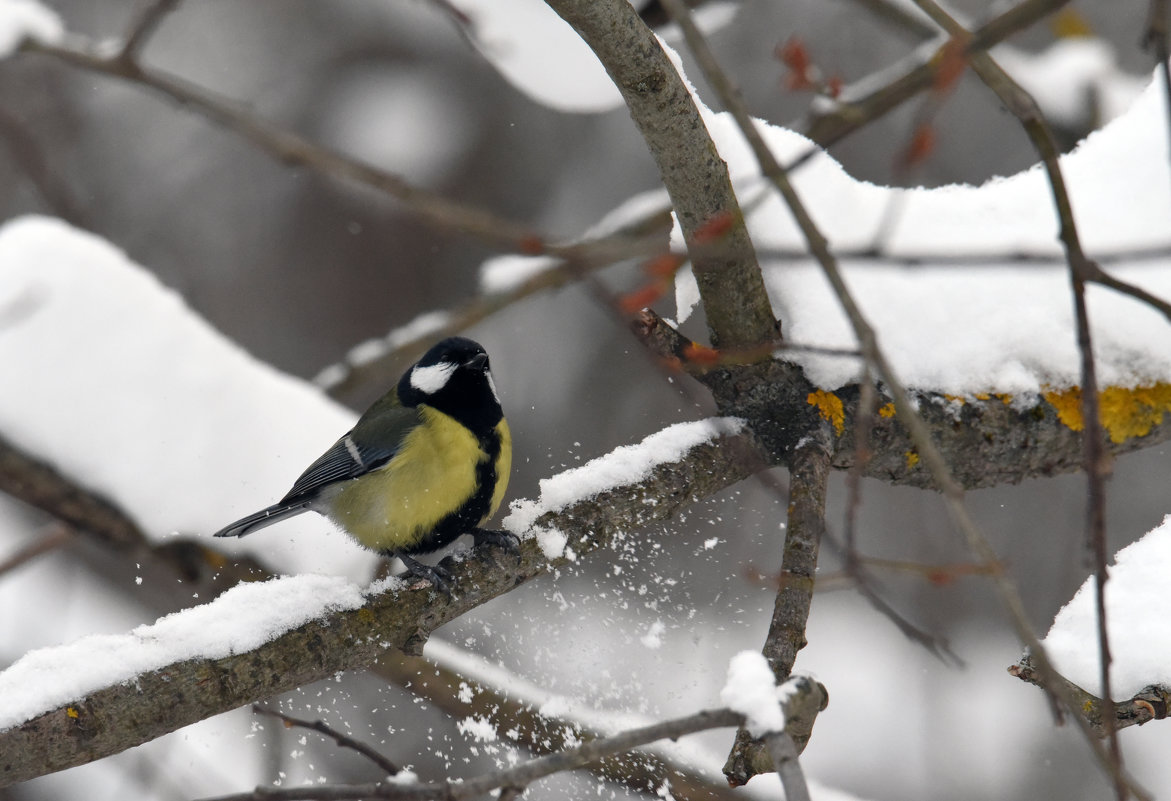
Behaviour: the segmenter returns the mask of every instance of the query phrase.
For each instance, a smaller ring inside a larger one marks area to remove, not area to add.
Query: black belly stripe
[[[485,435],[478,437],[481,450],[488,457],[478,462],[476,468],[476,480],[477,492],[469,498],[455,511],[442,518],[434,528],[414,545],[401,551],[408,554],[427,553],[443,547],[475,528],[489,511],[497,482],[496,464],[500,454],[501,442],[498,431],[494,427]]]

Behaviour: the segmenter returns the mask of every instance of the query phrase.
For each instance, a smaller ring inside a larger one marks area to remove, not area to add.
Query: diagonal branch
[[[312,721],[288,716],[276,710],[269,709],[253,703],[252,709],[254,713],[275,717],[287,727],[298,727],[317,732],[333,740],[339,747],[352,749],[370,761],[386,774],[390,776],[397,775],[402,769],[371,746],[336,730],[320,719]]]
[[[131,64],[137,60],[142,50],[153,36],[164,19],[175,10],[182,0],[152,0],[140,13],[132,25],[116,58]]]
[[[331,785],[282,788],[258,787],[255,791],[218,797],[207,801],[293,801],[297,799],[343,799],[388,798],[415,801],[462,801],[485,796],[496,790],[522,790],[534,782],[558,773],[585,767],[596,762],[662,739],[673,739],[711,729],[733,726],[743,721],[743,716],[729,709],[713,709],[676,719],[653,724],[584,743],[577,747],[533,759],[526,762],[459,782],[454,781],[432,784],[396,784],[376,783],[357,785]]]
[[[631,115],[656,162],[674,208],[690,254],[713,344],[723,348],[748,348],[777,339],[777,329],[754,250],[726,166],[715,147],[687,87],[657,39],[627,0],[547,0],[548,5],[572,26],[595,53],[622,94]]]
[[[926,423],[912,404],[909,395],[879,347],[876,334],[865,318],[846,285],[826,240],[808,213],[784,170],[758,133],[740,95],[734,89],[680,0],[663,0],[665,5],[683,30],[686,39],[707,79],[733,116],[753,151],[761,170],[785,201],[853,327],[865,358],[885,383],[894,400],[896,413],[907,429],[920,457],[943,495],[954,524],[963,535],[970,549],[980,561],[991,564],[999,562],[996,553],[967,510],[963,488],[954,478]],[[1030,624],[1016,585],[1005,573],[992,574],[994,585],[1010,615],[1018,636],[1033,654],[1041,671],[1052,671],[1052,666],[1037,635]],[[1089,745],[1102,765],[1122,782],[1124,778],[1121,770],[1083,726]],[[1142,794],[1133,783],[1127,782],[1137,796]]]
[[[1106,766],[1114,780],[1118,801],[1124,801],[1129,791],[1121,769],[1122,759],[1118,736],[1113,727],[1114,718],[1110,676],[1111,661],[1105,605],[1108,554],[1105,525],[1105,485],[1109,464],[1099,412],[1099,396],[1085,293],[1085,284],[1102,271],[1087,258],[1082,248],[1054,137],[1034,98],[1022,88],[985,52],[971,54],[971,68],[1021,122],[1045,166],[1060,223],[1059,237],[1066,249],[1074,301],[1078,345],[1081,358],[1082,414],[1085,423],[1084,442],[1084,464],[1088,481],[1086,529],[1095,567],[1098,642],[1106,735],[1109,742],[1110,763]],[[933,0],[915,0],[916,4],[951,36],[963,40],[971,34]]]
[[[488,685],[475,678],[482,673],[482,665],[468,671],[460,664],[471,657],[462,652],[458,661],[450,659],[450,653],[459,650],[452,646],[440,649],[434,637],[427,647],[427,656],[398,655],[394,658],[380,659],[370,670],[388,681],[404,687],[455,719],[477,716],[490,719],[497,732],[508,732],[508,738],[537,754],[550,753],[570,746],[575,742],[600,738],[607,734],[602,727],[590,724],[590,717],[569,712],[554,715],[543,709],[550,696],[526,690],[524,681],[514,674]],[[646,749],[636,761],[620,757],[600,761],[590,769],[597,775],[636,793],[668,784],[676,801],[735,801],[742,797],[718,778],[664,749]],[[426,683],[416,680],[426,673]]]
[[[542,573],[568,563],[569,557],[546,558],[536,539],[525,540],[515,563],[510,556],[498,565],[489,550],[451,566],[463,595],[449,599],[427,589],[394,589],[375,596],[359,609],[339,611],[280,635],[256,649],[217,659],[194,659],[140,674],[133,682],[104,687],[71,704],[44,713],[0,734],[0,787],[105,757],[215,714],[295,688],[341,671],[367,666],[390,648],[416,653],[434,629]],[[536,519],[534,529],[557,529],[567,534],[575,559],[608,547],[621,532],[668,518],[681,508],[737,482],[765,466],[749,436],[724,433],[691,448],[676,461],[655,466],[640,481],[597,494],[561,510],[547,512]]]
[[[893,110],[906,101],[932,87],[945,43],[924,58],[917,60],[915,65],[899,73],[893,80],[861,96],[856,96],[849,86],[844,89],[841,97],[827,113],[816,113],[792,126],[823,147],[828,147]],[[967,44],[964,56],[989,49],[1009,36],[1030,26],[1071,0],[1025,0],[976,29]]]
[[[290,165],[307,167],[333,178],[347,180],[373,188],[402,202],[408,210],[433,224],[459,231],[513,251],[528,253],[558,253],[559,249],[546,243],[530,228],[486,211],[457,203],[430,191],[410,184],[398,176],[316,144],[292,132],[262,120],[244,108],[184,80],[161,71],[146,68],[120,54],[106,55],[98,45],[76,38],[59,46],[26,39],[21,46],[22,51],[42,54],[90,72],[129,81],[149,89],[217,125],[235,133],[275,159]]]

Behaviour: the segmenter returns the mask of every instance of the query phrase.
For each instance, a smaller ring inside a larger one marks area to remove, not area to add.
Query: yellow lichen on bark
[[[844,432],[845,416],[844,406],[840,398],[832,393],[820,389],[807,395],[807,402],[818,410],[822,418],[832,423],[837,434],[840,435]]]
[[[1108,387],[1100,392],[1100,419],[1112,442],[1118,444],[1132,438],[1148,435],[1154,427],[1162,422],[1164,414],[1171,411],[1171,384],[1162,382],[1152,385],[1132,388]],[[1054,408],[1061,422],[1074,431],[1082,431],[1084,427],[1081,405],[1081,388],[1076,387],[1066,390],[1045,392],[1044,397]]]

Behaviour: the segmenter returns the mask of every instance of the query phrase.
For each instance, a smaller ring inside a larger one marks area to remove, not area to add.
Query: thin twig
[[[337,731],[320,719],[313,721],[295,718],[255,703],[251,706],[253,713],[272,716],[279,719],[288,727],[299,727],[318,732],[334,740],[339,747],[352,749],[371,761],[387,775],[395,777],[402,769],[371,746]]]
[[[1018,84],[985,52],[971,54],[970,62],[974,71],[1020,121],[1044,164],[1060,224],[1059,237],[1066,250],[1073,295],[1081,371],[1084,462],[1088,485],[1086,531],[1094,566],[1097,609],[1097,628],[1101,683],[1105,709],[1104,717],[1109,745],[1109,764],[1104,766],[1113,779],[1118,800],[1125,801],[1129,791],[1122,769],[1122,757],[1117,734],[1112,727],[1114,716],[1111,708],[1110,653],[1105,602],[1108,557],[1105,522],[1105,480],[1109,468],[1099,414],[1099,398],[1088,313],[1085,297],[1085,282],[1102,271],[1085,257],[1060,163],[1057,143],[1035,99]],[[915,0],[916,4],[951,36],[963,40],[970,32],[933,0]]]
[[[0,562],[0,575],[7,573],[44,554],[65,546],[73,540],[73,531],[68,527],[59,523],[48,526],[46,535],[35,540]]]
[[[291,801],[295,799],[339,799],[384,798],[407,799],[414,801],[461,801],[479,797],[499,788],[524,788],[536,781],[558,773],[580,768],[610,756],[626,752],[661,739],[673,739],[707,730],[740,725],[743,721],[743,716],[728,709],[716,709],[627,731],[611,736],[590,741],[579,746],[465,780],[430,784],[393,784],[333,785],[281,788],[259,787],[253,792],[221,796],[207,801],[251,801],[260,797],[272,801]]]
[[[604,737],[604,732],[568,711],[555,715],[545,705],[546,696],[529,694],[514,675],[488,685],[476,677],[480,672],[476,667],[465,673],[444,657],[444,651],[435,649],[436,643],[433,638],[426,656],[391,654],[370,667],[371,671],[388,681],[404,687],[456,720],[472,716],[488,717],[498,732],[507,731],[510,740],[538,755],[553,752],[577,742]],[[685,760],[671,750],[648,747],[636,761],[618,756],[603,760],[590,767],[594,775],[635,792],[669,783],[674,798],[683,801],[731,801],[740,797],[720,778],[716,779],[696,765]],[[417,681],[425,673],[426,682]]]
[[[1154,52],[1162,75],[1165,101],[1167,113],[1171,116],[1171,65],[1169,61],[1171,57],[1171,20],[1169,20],[1169,0],[1151,0],[1142,41],[1144,47]],[[1171,132],[1171,123],[1167,128]]]
[[[560,254],[562,249],[547,243],[530,228],[486,211],[452,201],[428,190],[411,185],[400,177],[316,144],[292,132],[262,120],[243,107],[172,75],[143,67],[134,61],[104,54],[99,47],[75,36],[70,42],[54,45],[26,39],[20,48],[25,51],[44,54],[81,69],[134,83],[157,92],[214,124],[236,133],[270,156],[287,164],[306,167],[335,179],[347,180],[373,188],[398,200],[411,212],[436,225],[465,233],[515,252]]]
[[[963,489],[954,479],[926,424],[916,411],[907,392],[879,347],[876,334],[864,317],[844,281],[826,240],[811,218],[784,171],[754,125],[742,98],[718,63],[684,7],[676,0],[664,0],[665,5],[671,10],[707,80],[736,121],[758,161],[762,174],[770,179],[787,204],[806,240],[811,252],[821,266],[853,327],[864,353],[893,396],[896,411],[943,497],[954,522],[979,560],[990,564],[998,561],[994,550],[967,510]],[[1017,587],[1005,573],[992,575],[995,587],[1010,615],[1018,636],[1032,652],[1042,670],[1053,670],[1038,637],[1030,624]],[[1091,749],[1108,770],[1113,761],[1087,729],[1083,728]]]
[[[809,791],[799,761],[799,754],[792,737],[785,732],[780,732],[767,735],[765,741],[774,766],[781,780],[785,801],[810,801]]]
[[[77,226],[86,228],[89,220],[69,183],[62,179],[51,159],[45,153],[41,142],[19,118],[0,107],[0,138],[11,153],[14,161],[34,185],[48,209],[55,215]]]
[[[132,63],[137,61],[142,51],[165,17],[169,15],[183,0],[155,0],[142,10],[125,37],[123,46],[116,57],[128,63]]]
[[[788,126],[800,131],[822,147],[828,147],[893,110],[907,100],[932,86],[935,76],[940,50],[936,50],[917,61],[915,65],[886,84],[857,97],[849,85],[842,90],[842,99],[832,111],[810,117]],[[1071,0],[1025,0],[984,24],[975,31],[965,49],[966,55],[987,50],[1011,35],[1030,26]]]

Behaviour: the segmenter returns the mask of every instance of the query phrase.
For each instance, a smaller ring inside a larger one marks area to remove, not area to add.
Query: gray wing
[[[397,452],[405,435],[417,424],[417,412],[414,408],[394,407],[374,408],[360,419],[357,425],[307,468],[282,500],[282,504],[302,499],[311,500],[321,489],[338,482],[356,478],[387,463]]]

